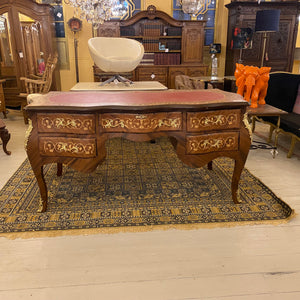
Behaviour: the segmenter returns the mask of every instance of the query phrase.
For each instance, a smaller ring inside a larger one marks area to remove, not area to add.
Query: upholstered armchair
[[[202,77],[192,77],[185,75],[177,75],[175,78],[175,88],[178,89],[186,89],[190,90],[195,89],[205,89],[205,81],[200,78]],[[207,87],[208,89],[212,89],[213,87],[213,85],[209,83],[207,83]]]
[[[130,80],[123,77],[118,74],[124,73],[133,71],[138,65],[142,59],[144,54],[144,49],[143,45],[139,42],[133,39],[124,38],[116,37],[97,37],[89,39],[88,44],[90,54],[96,66],[98,66],[102,71],[111,73],[115,73],[115,75],[101,84],[102,85],[115,81],[115,80],[126,83],[127,82],[132,83]]]

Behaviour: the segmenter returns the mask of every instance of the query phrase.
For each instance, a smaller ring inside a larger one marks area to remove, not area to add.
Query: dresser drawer
[[[64,114],[60,113],[52,114],[39,114],[38,112],[37,116],[38,130],[40,132],[64,133],[85,134],[91,134],[95,133],[95,116],[92,114]]]
[[[73,138],[55,137],[39,137],[39,150],[41,155],[44,156],[65,157],[84,158],[89,158],[96,157],[96,139],[92,138],[86,139]]]
[[[102,131],[109,132],[122,132],[141,133],[145,133],[163,131],[177,131],[182,129],[182,112],[168,112],[166,113],[160,113],[138,114],[117,114],[119,113],[104,114],[100,115],[99,124]]]
[[[221,110],[213,111],[199,112],[193,113],[191,112],[187,113],[187,131],[192,132],[197,132],[214,130],[227,129],[236,129],[240,127],[240,114],[241,114],[239,109],[234,109],[232,110]]]
[[[231,151],[239,149],[239,132],[227,132],[225,133],[219,133],[207,134],[199,136],[187,136],[186,143],[186,154],[200,154],[219,151]]]
[[[152,66],[154,67],[148,68],[139,67],[137,70],[137,76],[139,81],[152,81],[150,80],[158,81],[165,85],[167,84],[167,77],[168,79],[167,72],[167,68],[165,67],[158,67]]]
[[[166,77],[167,73],[167,68],[165,67],[156,67],[154,66],[150,68],[141,68],[143,67],[138,68],[138,74],[141,75],[147,75],[156,74],[159,75],[157,74],[165,75]]]

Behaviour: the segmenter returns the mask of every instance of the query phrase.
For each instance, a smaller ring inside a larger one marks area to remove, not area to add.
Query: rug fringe
[[[288,223],[291,219],[295,218],[297,214],[293,209],[291,214],[287,219],[273,220],[247,221],[241,222],[204,223],[186,224],[176,224],[158,225],[136,226],[131,227],[127,226],[121,227],[98,228],[78,229],[63,230],[43,231],[22,232],[10,233],[0,233],[0,237],[2,237],[13,240],[18,238],[23,239],[38,238],[53,237],[70,236],[104,234],[131,233],[145,232],[156,231],[179,230],[194,230],[203,229],[226,228],[235,227],[239,226],[260,225],[276,225],[276,226]]]

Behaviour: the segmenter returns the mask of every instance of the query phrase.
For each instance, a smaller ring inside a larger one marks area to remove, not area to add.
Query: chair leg
[[[116,75],[118,80],[120,81],[120,82],[133,84],[133,81],[130,80],[122,76],[118,75]]]
[[[117,79],[116,75],[112,77],[101,83],[100,86],[103,86],[114,81],[116,79]]]
[[[254,116],[253,115],[251,119],[252,123],[252,133],[254,133],[255,129],[255,127],[256,117]]]
[[[275,129],[274,127],[270,125],[269,134],[269,136],[267,141],[269,144],[272,140],[272,136]]]
[[[292,136],[291,143],[289,151],[287,155],[287,158],[291,158],[293,154],[294,149],[296,141],[296,137],[294,136]]]

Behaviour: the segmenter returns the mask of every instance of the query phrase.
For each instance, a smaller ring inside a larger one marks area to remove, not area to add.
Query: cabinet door
[[[181,63],[202,63],[203,57],[204,34],[204,30],[203,23],[199,22],[194,23],[190,22],[185,22],[183,27],[182,36],[182,52]]]

